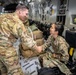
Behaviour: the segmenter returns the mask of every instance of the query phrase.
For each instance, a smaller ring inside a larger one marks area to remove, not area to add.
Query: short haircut
[[[29,9],[26,5],[22,4],[19,4],[16,6],[16,10],[23,9]]]

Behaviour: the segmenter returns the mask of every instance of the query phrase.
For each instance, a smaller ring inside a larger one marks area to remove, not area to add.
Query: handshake
[[[43,50],[42,46],[39,46],[35,45],[34,47],[35,51],[36,49],[40,54]]]

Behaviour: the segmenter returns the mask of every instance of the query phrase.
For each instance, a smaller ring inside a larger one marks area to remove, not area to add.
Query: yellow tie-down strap
[[[69,55],[72,56],[74,52],[74,48],[71,47],[69,51]]]

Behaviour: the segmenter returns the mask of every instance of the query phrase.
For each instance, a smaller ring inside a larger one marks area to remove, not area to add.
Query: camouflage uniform
[[[52,57],[52,53],[51,52],[47,52],[45,56],[43,58],[43,66],[46,67],[53,67],[58,66],[61,71],[67,75],[71,74],[71,73],[65,64],[64,63],[66,63],[67,63],[69,58],[68,49],[69,46],[65,40],[65,38],[64,40],[61,36],[57,36],[57,38],[55,39],[50,35],[49,37],[43,46],[43,50],[44,50],[51,45],[54,51],[54,53],[58,56],[55,58]],[[65,62],[63,63],[61,62]]]
[[[37,45],[39,46],[43,45],[44,41],[42,32],[36,27],[36,24],[33,24],[29,26],[29,23],[28,18],[24,23],[24,25],[29,36],[36,41]],[[22,43],[21,42],[20,49],[21,53],[23,57],[28,58],[34,57],[39,55],[43,53],[39,53],[35,50],[29,48]]]
[[[19,63],[19,59],[15,48],[14,49],[13,44],[17,39],[19,36],[21,38],[21,42],[25,43],[23,44],[26,45],[31,48],[32,46],[32,49],[35,44],[36,44],[34,40],[33,42],[33,39],[27,35],[26,30],[23,23],[22,22],[18,17],[16,14],[17,13],[13,13],[7,14],[9,13],[0,15],[0,59],[1,63],[0,64],[5,64],[4,65],[6,66],[7,70],[7,75],[24,75],[21,68]],[[5,71],[2,67],[1,65],[0,66],[1,70],[0,68],[2,75],[3,75],[3,71],[5,74]]]

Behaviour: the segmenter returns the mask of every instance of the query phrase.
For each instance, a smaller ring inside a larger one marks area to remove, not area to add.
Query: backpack
[[[59,70],[60,69],[56,67],[52,68],[47,68],[45,67],[38,70],[38,75],[66,75],[64,74]]]

